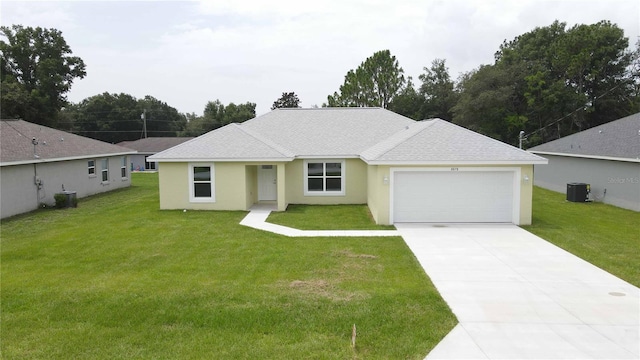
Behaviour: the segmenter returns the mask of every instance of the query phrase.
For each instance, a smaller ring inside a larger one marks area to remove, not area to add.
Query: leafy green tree
[[[293,92],[283,92],[281,97],[274,102],[271,108],[273,110],[279,108],[299,108],[300,101],[297,95]]]
[[[177,136],[185,127],[187,122],[185,115],[179,113],[176,109],[161,101],[151,96],[148,95],[137,101],[137,109],[146,116],[146,128],[148,137],[160,137]]]
[[[425,119],[434,118],[439,118],[450,121],[453,119],[452,109],[457,102],[458,94],[454,91],[455,83],[451,80],[445,59],[434,59],[430,68],[424,68],[425,73],[418,77],[422,82],[418,93],[423,97],[424,101],[422,111],[422,115]]]
[[[147,96],[142,99],[138,99],[128,94],[111,94],[107,92],[84,99],[81,103],[68,105],[61,113],[61,117],[72,123],[72,131],[84,136],[112,143],[124,141],[136,140],[144,137],[144,121],[141,115],[145,113],[147,134],[148,137],[159,137],[176,136],[186,126],[186,117],[165,103],[151,96]],[[60,125],[68,127],[69,126],[61,121]]]
[[[58,113],[68,103],[65,94],[69,91],[74,80],[86,76],[85,65],[81,58],[74,56],[59,30],[27,27],[19,25],[13,25],[12,27],[0,26],[0,59],[2,63],[0,75],[2,86],[0,93],[0,117],[5,118],[20,118],[32,122],[51,126],[55,124]]]
[[[510,143],[517,144],[518,132],[522,130],[531,135],[528,146],[563,136],[625,116],[640,110],[634,90],[634,78],[630,71],[634,53],[628,50],[628,40],[621,29],[605,20],[591,25],[576,25],[567,29],[566,24],[557,21],[549,26],[537,28],[501,45],[496,55],[494,64],[484,66],[466,76],[461,86],[460,99],[453,109],[455,122]]]
[[[461,95],[453,109],[455,123],[505,142],[513,143],[512,137],[517,135],[521,129],[519,125],[525,120],[520,116],[522,103],[518,98],[514,85],[516,76],[500,67],[491,65],[484,65],[475,70],[463,75],[459,81],[458,88]]]
[[[402,91],[395,96],[389,105],[388,109],[399,114],[415,120],[422,120],[426,118],[423,115],[423,110],[425,98],[417,92],[412,82],[411,77],[408,77],[407,84]]]
[[[136,98],[130,95],[122,93],[118,94],[112,94],[105,92],[105,93],[89,97],[78,103],[67,107],[63,112],[63,116],[73,119],[73,129],[75,133],[96,139],[112,143],[116,143],[121,141],[139,139],[142,134],[142,122]]]
[[[364,61],[356,70],[351,70],[346,74],[344,84],[340,86],[340,91],[328,96],[328,106],[333,107],[377,107],[388,108],[393,100],[403,89],[406,83],[403,70],[394,56],[392,56],[389,50],[383,50],[375,53]]]
[[[242,104],[237,104],[231,103],[226,106],[218,100],[207,102],[204,111],[204,115],[200,118],[196,118],[189,121],[181,135],[182,136],[197,136],[226,125],[230,123],[240,123],[255,117],[255,112],[256,104],[249,102]]]

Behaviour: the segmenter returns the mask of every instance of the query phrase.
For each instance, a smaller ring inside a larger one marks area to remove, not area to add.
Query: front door
[[[258,201],[273,201],[277,200],[277,177],[276,166],[272,165],[258,165]]]

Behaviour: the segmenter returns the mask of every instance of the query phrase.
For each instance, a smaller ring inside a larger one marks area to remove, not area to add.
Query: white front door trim
[[[515,225],[519,225],[520,221],[520,208],[521,186],[521,167],[465,167],[451,166],[449,167],[394,167],[390,168],[389,199],[389,223],[394,224],[394,183],[396,172],[493,172],[513,172],[513,191],[512,220]]]
[[[258,201],[273,201],[277,200],[277,169],[276,165],[258,165]]]

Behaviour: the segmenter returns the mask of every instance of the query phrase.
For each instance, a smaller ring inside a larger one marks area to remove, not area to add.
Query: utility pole
[[[141,114],[141,118],[143,119],[143,128],[144,138],[147,138],[147,134],[146,117],[146,110],[145,108],[143,114]]]
[[[522,149],[522,146],[524,138],[525,133],[524,131],[520,131],[519,136],[519,148]]]

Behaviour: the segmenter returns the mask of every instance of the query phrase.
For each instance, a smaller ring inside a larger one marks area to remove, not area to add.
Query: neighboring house
[[[545,159],[439,119],[418,122],[381,108],[322,108],[318,109],[278,109],[240,124],[233,123],[152,156],[150,160],[159,162],[160,204],[161,209],[246,210],[257,202],[272,201],[280,212],[290,204],[368,204],[375,221],[380,224],[399,222],[489,222],[527,224],[531,223],[531,201],[534,164],[546,163]]]
[[[130,176],[127,157],[136,152],[129,149],[73,134],[20,120],[1,120],[0,125],[0,217],[4,218],[36,209],[43,204],[51,205],[55,203],[54,194],[65,191],[75,191],[77,198],[130,186]]]
[[[152,155],[180,144],[186,141],[193,139],[193,137],[150,137],[132,141],[126,141],[118,143],[117,145],[138,151],[129,157],[131,171],[157,171],[157,163],[153,161],[148,161],[147,158]]]
[[[535,185],[559,192],[566,192],[568,183],[585,183],[590,184],[592,200],[600,201],[620,207],[640,212],[640,112],[636,114],[570,135],[529,149],[530,152],[542,155],[549,160],[549,165],[542,167],[535,166]]]

